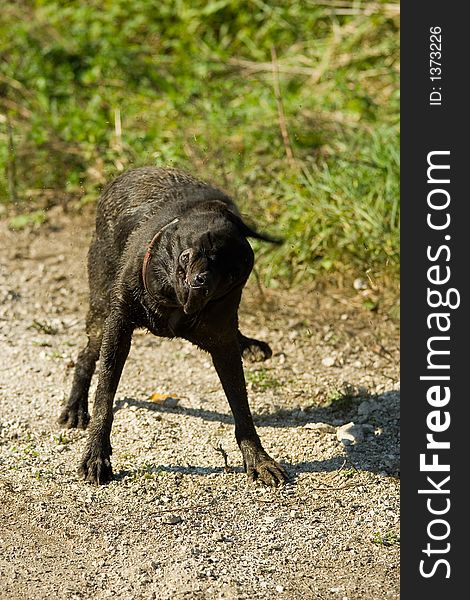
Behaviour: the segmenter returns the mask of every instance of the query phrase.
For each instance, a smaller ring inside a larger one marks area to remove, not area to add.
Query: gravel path
[[[68,217],[56,212],[53,226],[13,234],[0,222],[0,490],[0,599],[123,599],[302,599],[375,600],[399,598],[399,403],[398,326],[392,319],[362,307],[374,292],[368,289],[335,291],[316,289],[303,294],[259,289],[254,278],[248,285],[240,316],[242,332],[269,341],[275,354],[268,362],[246,364],[250,402],[260,436],[268,452],[287,467],[293,482],[276,491],[246,483],[228,406],[208,356],[180,340],[162,340],[138,331],[118,390],[112,439],[115,482],[99,488],[82,483],[75,474],[86,433],[59,429],[56,420],[71,385],[74,360],[85,339],[83,331],[87,299],[85,260],[92,224],[90,217]],[[357,427],[341,428],[352,421]]]

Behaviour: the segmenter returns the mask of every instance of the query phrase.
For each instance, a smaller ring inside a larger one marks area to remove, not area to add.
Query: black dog
[[[272,351],[266,343],[243,336],[238,329],[238,308],[243,288],[253,267],[254,255],[246,237],[276,241],[249,228],[242,220],[233,201],[219,190],[175,169],[139,168],[123,174],[105,188],[97,206],[96,229],[88,257],[90,305],[86,326],[88,343],[78,356],[70,398],[58,421],[68,427],[86,428],[88,424],[88,391],[97,360],[100,355],[99,379],[86,449],[80,467],[80,473],[85,480],[100,484],[112,479],[110,436],[113,418],[113,400],[130,347],[133,330],[142,326],[159,336],[184,338],[210,353],[235,419],[235,433],[249,479],[258,479],[269,485],[278,485],[286,480],[286,472],[264,450],[255,429],[248,403],[242,364],[242,354],[257,353],[268,359]]]

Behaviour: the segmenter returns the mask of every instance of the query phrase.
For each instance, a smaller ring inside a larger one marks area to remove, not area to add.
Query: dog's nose
[[[201,287],[206,286],[209,278],[209,273],[210,272],[206,271],[197,274],[194,276],[191,284],[193,287]]]

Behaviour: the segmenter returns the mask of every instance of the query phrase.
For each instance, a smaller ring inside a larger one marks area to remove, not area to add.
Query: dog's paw
[[[269,345],[265,342],[258,340],[252,339],[245,345],[242,351],[242,355],[243,359],[249,362],[258,362],[263,361],[269,359],[272,355],[272,351]]]
[[[90,414],[85,410],[78,409],[73,409],[66,407],[59,416],[58,421],[59,425],[63,426],[69,429],[74,428],[82,429],[86,429],[90,420]]]
[[[259,482],[272,487],[276,487],[283,485],[289,481],[288,475],[284,468],[274,460],[261,448],[254,447],[249,443],[245,445],[242,442],[242,450],[247,477],[249,482]]]
[[[97,485],[105,484],[113,479],[113,475],[110,457],[106,452],[100,451],[87,450],[84,455],[78,471],[81,478],[90,483]]]
[[[277,487],[288,482],[289,478],[284,468],[275,461],[268,457],[269,458],[258,462],[255,465],[247,467],[247,477],[250,482],[260,482],[268,486]]]

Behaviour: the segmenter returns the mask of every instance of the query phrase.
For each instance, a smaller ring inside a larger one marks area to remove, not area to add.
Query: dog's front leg
[[[94,404],[92,419],[89,428],[89,432],[86,447],[79,470],[80,475],[87,481],[97,484],[102,484],[111,480],[113,476],[110,459],[111,451],[110,436],[113,418],[113,401],[122,371],[130,349],[133,328],[126,321],[125,317],[117,311],[111,311],[106,321],[101,350],[99,379]]]
[[[235,436],[243,456],[244,464],[249,481],[259,480],[268,485],[276,486],[285,482],[288,478],[284,469],[266,453],[262,446],[258,435],[255,429],[249,406],[239,344],[237,338],[231,342],[210,351],[214,365],[220,379],[235,420]]]

